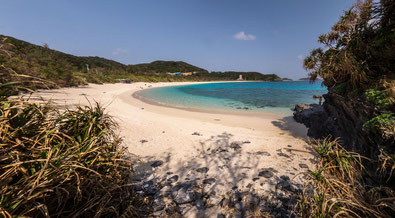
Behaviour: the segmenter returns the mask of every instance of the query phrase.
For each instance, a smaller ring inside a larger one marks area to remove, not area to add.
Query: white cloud
[[[120,55],[128,53],[128,50],[120,48],[117,48],[113,50],[112,55],[117,56],[115,55]]]
[[[296,57],[300,60],[304,60],[305,56],[304,58],[304,55],[301,54]]]
[[[239,32],[232,36],[236,39],[239,40],[255,40],[256,38],[256,36],[251,34],[247,34],[243,31]]]

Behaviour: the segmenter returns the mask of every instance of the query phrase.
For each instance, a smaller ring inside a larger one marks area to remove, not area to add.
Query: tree
[[[367,88],[369,84],[378,80],[384,76],[393,74],[395,53],[395,28],[394,30],[395,21],[394,16],[395,0],[382,0],[379,2],[374,2],[370,0],[358,1],[351,9],[347,10],[337,23],[334,25],[329,33],[319,36],[318,40],[324,47],[312,50],[309,56],[305,59],[303,64],[305,69],[310,71],[309,78],[313,81],[320,77],[324,79],[323,84],[330,87],[347,82],[352,89],[358,87]]]

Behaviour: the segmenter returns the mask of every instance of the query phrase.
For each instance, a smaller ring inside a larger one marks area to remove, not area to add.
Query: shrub
[[[395,117],[393,113],[385,113],[375,117],[368,121],[363,125],[367,132],[383,137],[385,139],[395,135]]]
[[[13,101],[3,97],[0,104],[0,214],[5,217],[23,216],[40,217],[58,216],[63,217],[93,217],[138,216],[137,209],[142,207],[143,203],[135,194],[129,180],[132,169],[132,163],[126,159],[127,152],[121,145],[121,141],[114,131],[116,124],[104,111],[100,105],[80,107],[62,112],[55,109],[50,104],[42,105],[34,104],[23,100]],[[0,88],[5,88],[0,83]]]
[[[298,210],[300,217],[391,217],[394,211],[395,205],[394,201],[395,193],[391,188],[375,183],[370,182],[370,185],[365,185],[364,176],[366,172],[362,162],[364,158],[355,153],[349,152],[342,148],[336,139],[333,141],[329,138],[314,142],[312,145],[319,155],[315,171],[308,171],[304,190],[300,197],[300,201],[295,209]],[[390,175],[394,167],[392,158],[388,159],[388,156],[383,156],[382,166],[386,169],[391,168]]]
[[[365,91],[364,95],[367,100],[371,103],[375,105],[377,105],[384,108],[390,108],[392,104],[391,100],[384,91],[372,89],[369,89]]]

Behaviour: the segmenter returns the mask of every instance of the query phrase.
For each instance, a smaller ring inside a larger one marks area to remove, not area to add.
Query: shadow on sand
[[[272,124],[282,130],[287,132],[292,136],[296,138],[298,138],[306,140],[308,139],[307,134],[307,128],[302,124],[296,122],[293,118],[293,116],[288,116],[271,122]]]
[[[171,201],[173,211],[166,211],[166,214],[176,213],[185,216],[203,217],[211,212],[219,213],[218,209],[231,208],[232,212],[236,207],[239,214],[244,217],[247,209],[252,210],[259,205],[250,205],[242,204],[242,199],[247,199],[246,195],[251,195],[258,189],[263,191],[272,192],[277,183],[285,177],[273,168],[259,168],[259,164],[266,160],[269,156],[276,155],[265,152],[243,152],[243,147],[250,141],[234,141],[232,134],[225,132],[219,135],[210,137],[209,139],[201,140],[199,146],[196,147],[197,154],[186,161],[176,160],[172,160],[170,153],[166,153],[159,157],[145,157],[141,163],[135,164],[136,173],[134,180],[141,184],[141,191],[152,196],[153,208],[160,208],[153,210],[163,211],[163,208],[168,208]],[[239,196],[230,198],[229,202],[224,203],[224,196]],[[283,123],[281,128],[286,128]],[[170,199],[165,201],[162,199]]]

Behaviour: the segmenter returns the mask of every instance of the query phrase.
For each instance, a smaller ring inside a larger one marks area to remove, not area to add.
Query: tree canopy
[[[312,50],[310,54],[304,61],[304,68],[310,71],[309,75],[311,80],[315,80],[319,77],[324,78],[323,84],[330,87],[347,82],[352,89],[359,87],[365,88],[383,78],[394,79],[395,59],[395,1],[391,0],[383,0],[376,2],[369,0],[364,1],[359,1],[352,7],[344,13],[336,24],[332,28],[330,32],[319,37],[318,40],[323,46],[323,47]]]

